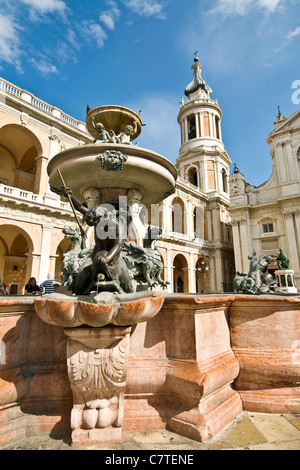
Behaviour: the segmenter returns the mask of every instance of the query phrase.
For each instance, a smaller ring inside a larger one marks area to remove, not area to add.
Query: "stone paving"
[[[211,450],[300,450],[300,414],[287,415],[277,415],[243,412],[231,423],[216,436],[203,444],[166,430],[123,431],[123,443],[110,445],[96,445],[84,447],[71,447],[69,440],[58,440],[52,439],[48,436],[29,437],[3,447],[1,450],[92,450],[137,451],[141,450],[156,451],[184,451]]]

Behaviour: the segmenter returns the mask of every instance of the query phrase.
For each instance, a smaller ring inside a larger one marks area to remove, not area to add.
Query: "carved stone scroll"
[[[94,443],[117,442],[121,441],[123,414],[123,403],[126,380],[128,351],[131,327],[112,327],[108,326],[103,328],[69,328],[64,330],[68,338],[67,356],[68,374],[73,394],[73,407],[71,415],[72,445],[81,445]]]

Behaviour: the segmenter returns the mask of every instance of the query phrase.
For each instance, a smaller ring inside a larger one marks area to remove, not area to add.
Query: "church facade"
[[[71,248],[71,242],[63,237],[62,228],[76,226],[73,213],[67,201],[53,193],[48,184],[47,165],[53,156],[63,150],[93,142],[93,137],[87,133],[85,123],[74,119],[61,110],[42,101],[32,94],[0,78],[0,276],[8,287],[10,294],[23,294],[25,285],[30,277],[35,277],[38,283],[44,282],[50,272],[59,280],[61,271],[63,253]],[[182,100],[178,116],[179,130],[181,134],[181,145],[177,162],[178,178],[175,192],[155,207],[148,208],[148,224],[161,226],[162,234],[156,245],[160,251],[164,262],[164,279],[169,282],[169,292],[204,293],[231,291],[235,270],[234,266],[233,243],[229,212],[229,187],[228,183],[230,158],[225,150],[221,135],[222,112],[217,102],[211,99],[211,90],[202,78],[200,62],[196,58],[193,67],[193,80],[185,91],[187,101]]]
[[[236,168],[229,180],[231,204],[230,208],[232,219],[236,270],[240,272],[247,272],[249,268],[248,257],[254,250],[259,258],[268,254],[276,260],[280,248],[286,253],[290,261],[290,268],[295,271],[295,279],[298,290],[300,286],[300,109],[289,118],[285,118],[280,111],[274,124],[274,130],[269,134],[267,141],[270,146],[270,153],[273,163],[273,170],[270,179],[258,187],[252,185],[246,182],[243,174]],[[269,271],[278,267],[275,261],[269,267]]]

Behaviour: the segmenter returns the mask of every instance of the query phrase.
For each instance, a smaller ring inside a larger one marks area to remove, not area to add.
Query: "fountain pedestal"
[[[278,287],[276,288],[276,292],[294,294],[298,292],[298,290],[295,284],[295,273],[293,270],[287,269],[285,270],[279,270],[275,271],[275,276],[277,277],[278,281]]]
[[[126,382],[127,362],[131,327],[113,327],[107,326],[103,328],[70,328],[63,330],[68,337],[67,348],[67,358],[68,374],[73,395],[73,407],[71,415],[72,441],[73,445],[83,445],[87,444],[120,442],[122,438],[123,409],[124,393]]]
[[[34,301],[35,309],[40,319],[49,324],[64,327],[64,332],[67,337],[67,363],[68,375],[73,395],[73,407],[71,413],[72,445],[88,445],[120,442],[122,438],[123,408],[124,394],[126,382],[128,355],[132,325],[150,320],[160,311],[165,297],[152,292],[147,292],[134,295],[132,301],[126,296],[109,296],[116,301],[107,304],[86,302],[84,297],[72,298],[63,295],[51,294],[40,299]]]

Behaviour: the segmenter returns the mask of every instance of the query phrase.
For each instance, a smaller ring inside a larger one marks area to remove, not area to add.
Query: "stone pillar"
[[[72,445],[90,445],[98,443],[109,443],[120,442],[122,437],[123,410],[124,394],[126,382],[127,366],[129,347],[129,342],[131,327],[106,326],[102,328],[69,328],[64,330],[68,338],[67,351],[67,358],[68,374],[73,394],[73,408],[71,413]]]
[[[52,227],[50,226],[43,226],[42,231],[41,253],[41,258],[39,274],[39,284],[47,279],[47,274],[49,273],[50,263],[49,264],[50,256],[51,237]]]
[[[206,168],[205,161],[201,160],[200,163],[200,182],[201,180],[200,185],[201,188],[206,194],[207,190],[207,181]]]
[[[246,218],[241,220],[240,221],[240,232],[241,250],[241,254],[243,262],[242,263],[244,267],[245,272],[248,272],[249,268],[249,262],[248,257],[251,253],[253,250],[251,232],[251,228],[249,222],[250,221]]]
[[[36,160],[37,164],[33,190],[34,193],[40,195],[44,195],[46,191],[47,193],[48,183],[47,166],[48,162],[48,158],[44,156],[38,156],[40,157],[36,157]]]
[[[166,232],[167,230],[167,232],[171,231],[171,223],[170,204],[170,198],[168,198],[164,200],[163,205],[163,226]]]
[[[222,120],[218,119],[218,123],[219,135],[219,140],[222,141],[222,136],[221,125],[221,121]]]
[[[199,113],[195,113],[195,121],[196,133],[196,137],[199,138],[200,136],[199,121]]]
[[[188,122],[186,118],[184,121],[184,143],[188,141]]]
[[[37,279],[39,278],[39,274],[41,261],[41,255],[36,253],[31,253],[28,257],[26,273],[26,284],[30,277],[34,277]]]
[[[232,225],[233,242],[234,248],[235,263],[236,271],[240,272],[241,273],[245,271],[245,269],[243,265],[243,261],[241,249],[240,233],[239,226],[239,222],[233,222]]]
[[[173,292],[173,276],[172,257],[172,250],[169,248],[167,248],[167,280],[169,283],[168,288],[168,292]]]
[[[189,256],[189,266],[188,270],[189,274],[189,293],[196,293],[196,279],[194,265],[194,257],[192,253],[190,253]]]
[[[200,128],[201,136],[205,136],[204,129],[204,124],[203,113],[200,113]]]
[[[209,119],[210,131],[210,135],[211,137],[215,137],[215,128],[213,122],[213,114],[211,113],[209,113]]]
[[[291,210],[285,210],[284,213],[285,228],[286,236],[288,240],[290,252],[289,251],[290,264],[292,269],[298,274],[300,270],[299,261],[298,249],[299,245],[299,240],[297,240],[295,231],[296,225],[296,220],[295,213]]]
[[[224,290],[223,281],[224,275],[223,270],[222,255],[222,251],[221,249],[217,249],[216,251],[215,249],[216,270],[215,275],[216,273],[216,283],[215,290],[218,292],[223,292]]]

